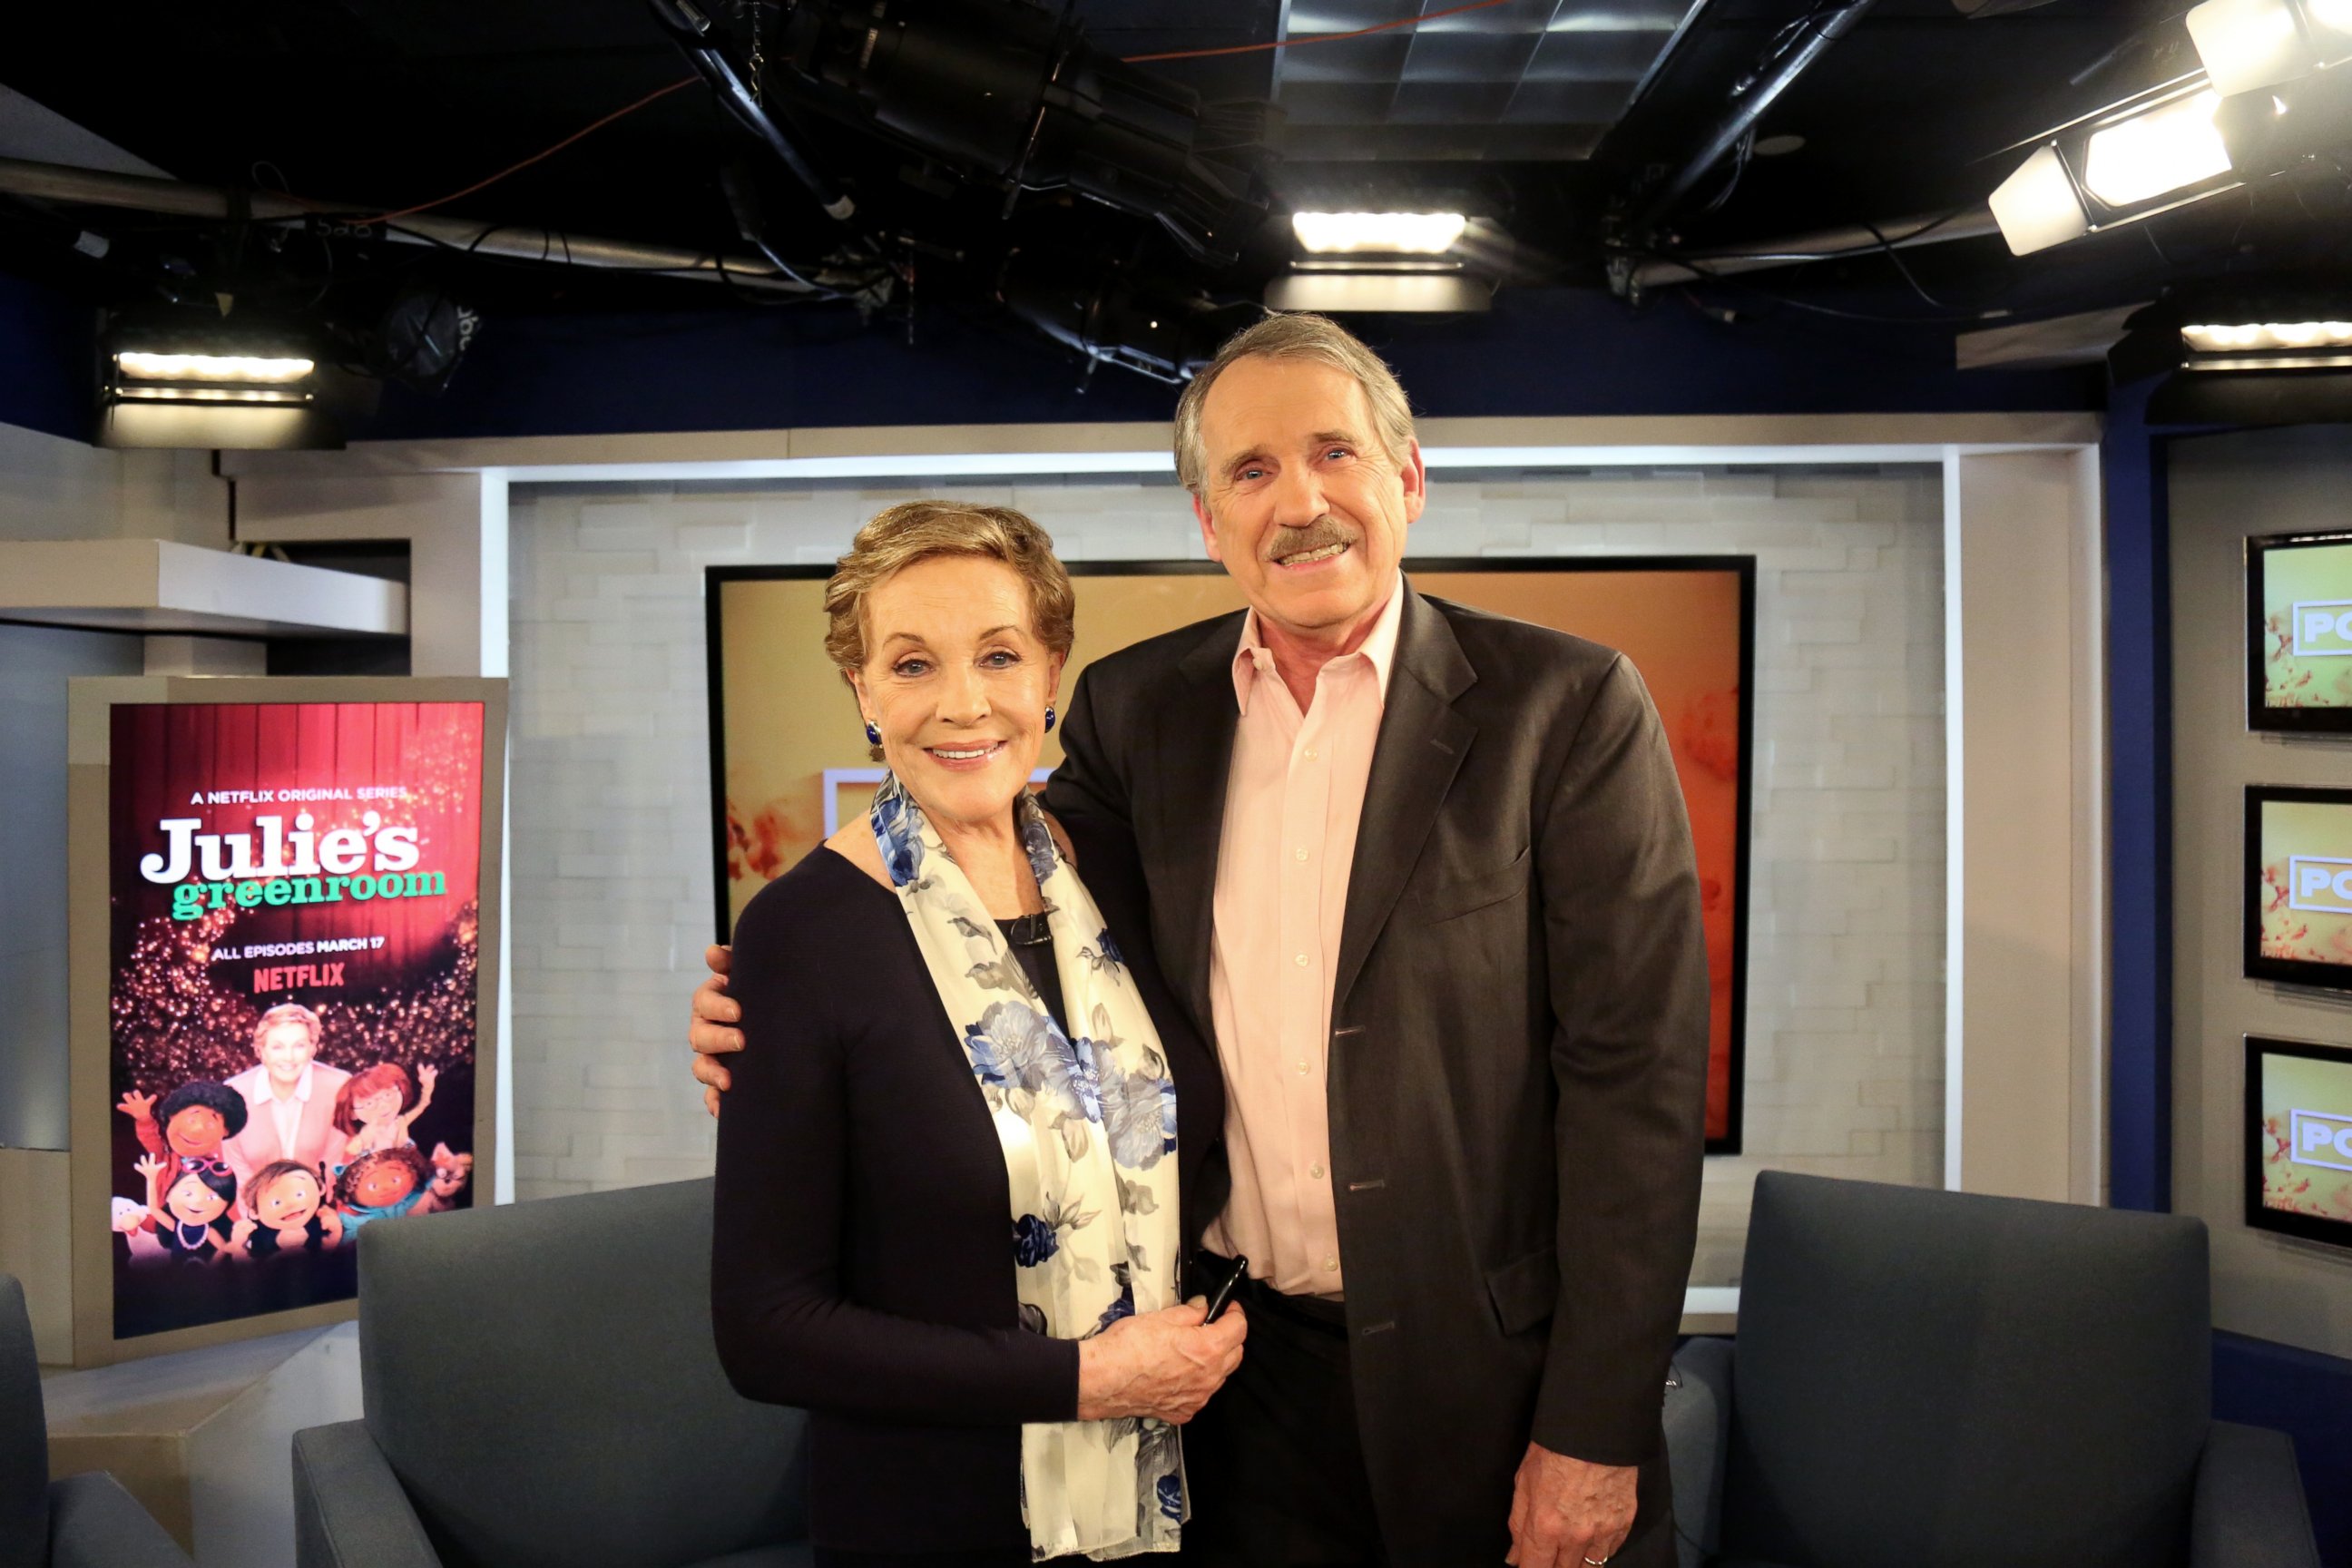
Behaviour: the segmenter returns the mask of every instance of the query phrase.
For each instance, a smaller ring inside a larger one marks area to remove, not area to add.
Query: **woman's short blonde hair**
[[[921,500],[895,505],[876,515],[857,533],[849,552],[838,560],[823,599],[829,624],[824,645],[829,657],[844,672],[863,668],[868,654],[862,610],[866,595],[894,574],[917,562],[939,556],[969,556],[997,560],[1013,569],[1029,592],[1034,633],[1051,653],[1066,658],[1074,643],[1074,595],[1068,574],[1054,553],[1050,536],[1026,515],[1012,509],[940,500]]]
[[[1174,419],[1174,456],[1180,482],[1195,496],[1202,496],[1207,482],[1207,455],[1202,448],[1202,411],[1213,383],[1232,363],[1248,356],[1324,363],[1351,376],[1362,389],[1374,423],[1374,435],[1392,462],[1402,467],[1415,435],[1411,409],[1403,390],[1385,361],[1337,322],[1318,314],[1297,312],[1274,314],[1235,334],[1223,344],[1213,361],[1197,374],[1181,395]]]

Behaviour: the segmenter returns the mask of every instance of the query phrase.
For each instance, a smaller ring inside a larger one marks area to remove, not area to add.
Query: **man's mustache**
[[[1338,544],[1352,544],[1356,540],[1356,534],[1329,514],[1323,514],[1302,527],[1278,526],[1269,537],[1266,548],[1266,559],[1275,561]]]

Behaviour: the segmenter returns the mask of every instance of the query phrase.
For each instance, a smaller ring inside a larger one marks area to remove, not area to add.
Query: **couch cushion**
[[[1742,1282],[1720,1550],[1727,1553],[1829,1568],[2143,1568],[2180,1560],[2191,1483],[2209,1421],[2210,1318],[2205,1228],[2191,1219],[1766,1173],[1757,1185]]]
[[[707,1180],[566,1197],[372,1226],[362,1231],[359,1263],[365,1424],[451,1568],[570,1568],[583,1563],[689,1563],[805,1536],[802,1414],[747,1401],[734,1392],[718,1363],[709,1316],[710,1183]]]

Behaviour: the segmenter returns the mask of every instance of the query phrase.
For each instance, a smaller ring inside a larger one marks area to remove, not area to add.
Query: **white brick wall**
[[[1416,556],[1751,552],[1759,558],[1756,735],[1745,1155],[1709,1163],[1696,1283],[1736,1279],[1752,1173],[1768,1166],[1927,1184],[1941,1173],[1944,858],[1940,485],[1930,469],[1748,472],[1712,470],[1439,479],[1411,540]],[[711,917],[701,568],[715,563],[831,562],[866,516],[914,493],[949,493],[1023,508],[1047,527],[1067,560],[1202,557],[1183,497],[1166,484],[1042,483],[907,490],[575,487],[518,489],[512,510],[513,901],[517,1194],[525,1198],[698,1174],[709,1171],[714,1134],[685,1068],[684,1019]]]

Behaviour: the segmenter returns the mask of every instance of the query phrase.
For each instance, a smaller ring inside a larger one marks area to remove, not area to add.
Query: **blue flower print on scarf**
[[[965,1047],[976,1079],[983,1088],[1004,1088],[1008,1082],[1003,1066],[997,1054],[992,1042],[982,1025],[970,1025],[965,1027]]]
[[[917,828],[917,822],[902,785],[893,777],[887,779],[874,798],[871,817],[885,862],[895,887],[906,887],[918,879],[925,851]]]
[[[976,1075],[982,1052],[998,1067],[1004,1086],[1029,1090],[1056,1112],[1083,1121],[1098,1121],[1102,1119],[1100,1090],[1092,1057],[1076,1052],[1047,1018],[1020,1001],[991,1003],[979,1025],[966,1026],[968,1047],[972,1051]]]
[[[1059,1237],[1054,1226],[1034,1215],[1024,1215],[1012,1224],[1016,1263],[1024,1268],[1036,1267],[1053,1257],[1059,1248]]]
[[[1119,1296],[1107,1306],[1095,1327],[1087,1337],[1100,1333],[1121,1319],[1133,1316],[1136,1311],[1132,1284],[1128,1280],[1124,1267],[1114,1268],[1120,1279],[1121,1289]]]
[[[1183,1521],[1184,1495],[1181,1479],[1176,1474],[1163,1474],[1158,1478],[1156,1484],[1157,1503],[1162,1517],[1172,1522],[1180,1523]]]
[[[1079,1043],[1083,1055],[1100,1058],[1102,1075],[1099,1091],[1103,1122],[1115,1162],[1125,1169],[1150,1170],[1173,1145],[1169,1140],[1173,1111],[1173,1085],[1141,1073],[1125,1074],[1108,1054],[1095,1052],[1087,1041]]]
[[[1057,847],[1034,796],[1024,792],[1017,807],[1021,840],[1032,874],[1041,889],[1054,874],[1057,859]]]

